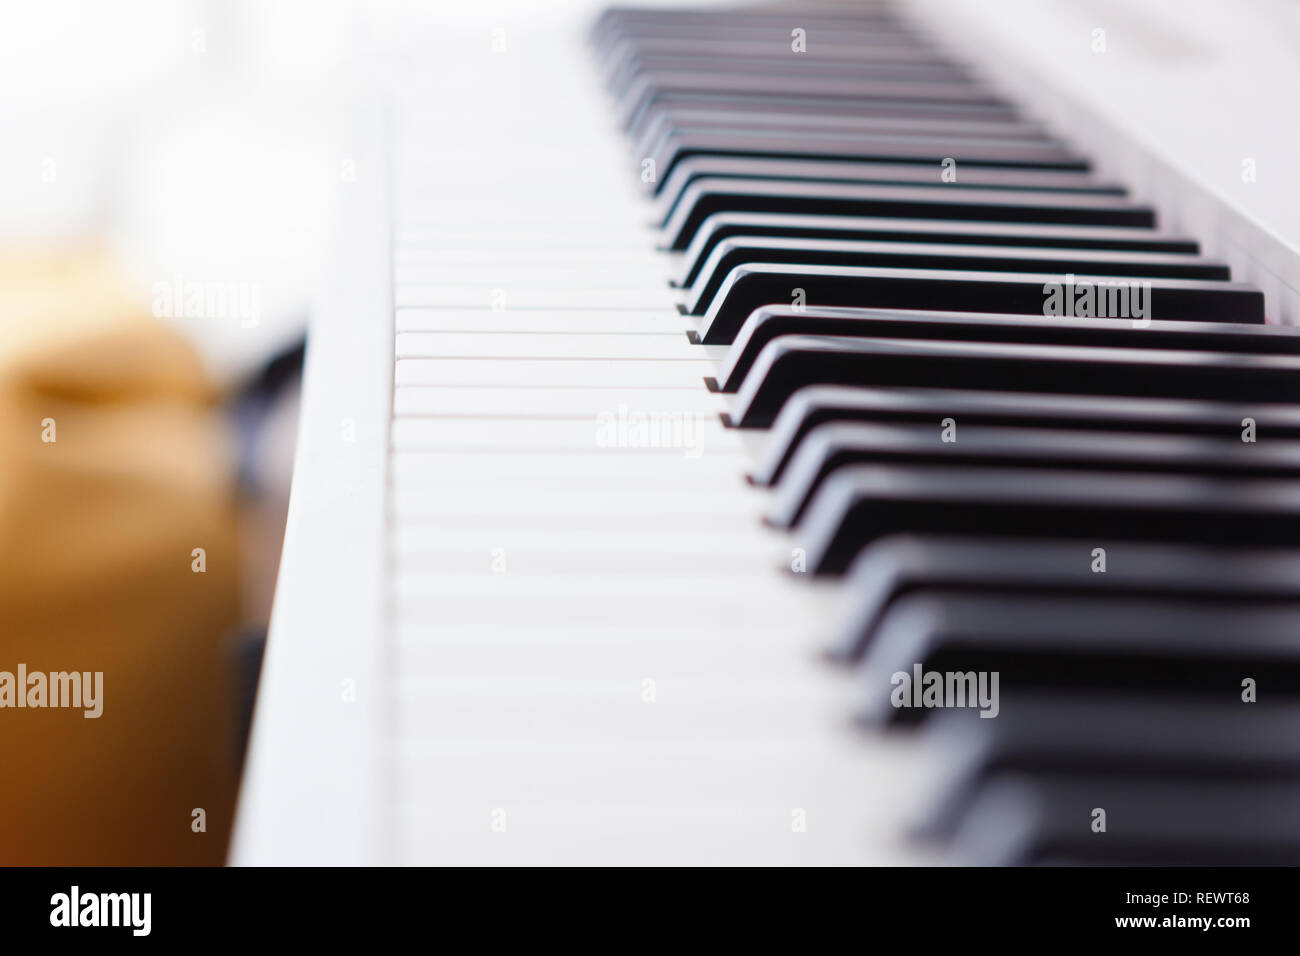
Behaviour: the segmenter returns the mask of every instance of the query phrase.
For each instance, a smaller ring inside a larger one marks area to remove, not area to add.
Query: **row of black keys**
[[[1157,229],[1154,209],[1130,201],[1123,186],[1099,180],[1085,159],[945,57],[882,6],[853,13],[610,10],[596,25],[595,42],[669,249],[679,252],[683,310],[700,318],[697,342],[730,346],[711,387],[734,394],[730,424],[770,430],[766,454],[750,480],[774,488],[770,520],[805,550],[810,574],[842,577],[853,603],[831,655],[860,669],[864,683],[863,723],[885,727],[922,723],[951,770],[916,831],[965,863],[1297,863],[1300,849],[1300,563],[1300,336],[1264,323],[1264,296],[1200,253],[1196,241]],[[963,710],[894,707],[891,675],[919,672],[998,672],[1001,700],[994,720]],[[1141,281],[1149,291],[1144,315],[1112,318],[1044,316],[1047,283],[1065,287],[1074,282]]]

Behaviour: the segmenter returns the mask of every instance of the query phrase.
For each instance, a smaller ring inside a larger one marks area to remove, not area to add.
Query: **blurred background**
[[[0,372],[0,672],[103,672],[103,714],[94,720],[77,710],[0,708],[0,758],[8,784],[0,793],[0,864],[219,864],[224,858],[242,748],[280,550],[291,469],[302,339],[333,229],[334,200],[349,178],[348,159],[334,146],[348,102],[340,87],[363,73],[371,29],[378,49],[388,23],[434,16],[417,5],[223,0],[126,0],[113,4],[57,1],[6,5],[0,23]]]

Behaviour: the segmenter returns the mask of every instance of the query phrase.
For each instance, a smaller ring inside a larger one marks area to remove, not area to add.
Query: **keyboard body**
[[[236,863],[856,865],[1295,862],[1300,836],[1284,809],[1296,791],[1296,538],[1300,509],[1300,350],[1285,205],[1249,203],[1167,158],[1124,118],[1096,116],[1099,84],[1029,83],[1043,56],[1002,60],[985,50],[1064,27],[1006,4],[983,16],[964,5],[922,3],[915,9],[617,10],[569,19],[474,20],[438,65],[375,54],[381,95],[360,108],[337,272],[315,319],[288,537],[232,859]]]

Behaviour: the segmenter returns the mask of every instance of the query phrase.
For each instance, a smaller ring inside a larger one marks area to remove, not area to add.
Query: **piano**
[[[1266,18],[1234,28],[1264,45],[1246,49],[1201,6],[1045,10],[1046,4],[865,1],[834,6],[614,7],[587,19],[468,16],[459,33],[392,28],[418,55],[385,49],[354,64],[374,96],[360,100],[337,268],[313,326],[288,533],[231,862],[501,865],[1268,865],[1300,863],[1300,335],[1296,334],[1300,205],[1280,166],[1287,133],[1264,142],[1266,103],[1241,101],[1230,120],[1240,139],[1209,142],[1188,116],[1216,117],[1229,82],[1254,83],[1276,64]]]

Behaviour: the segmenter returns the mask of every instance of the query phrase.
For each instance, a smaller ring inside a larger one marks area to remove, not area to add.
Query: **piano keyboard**
[[[837,10],[609,10],[594,24],[588,48],[566,32],[501,35],[435,104],[419,89],[397,104],[394,208],[395,380],[388,503],[395,851],[405,863],[1262,864],[1300,862],[1300,639],[1300,336],[1266,321],[1264,297],[1125,188],[883,5]]]

